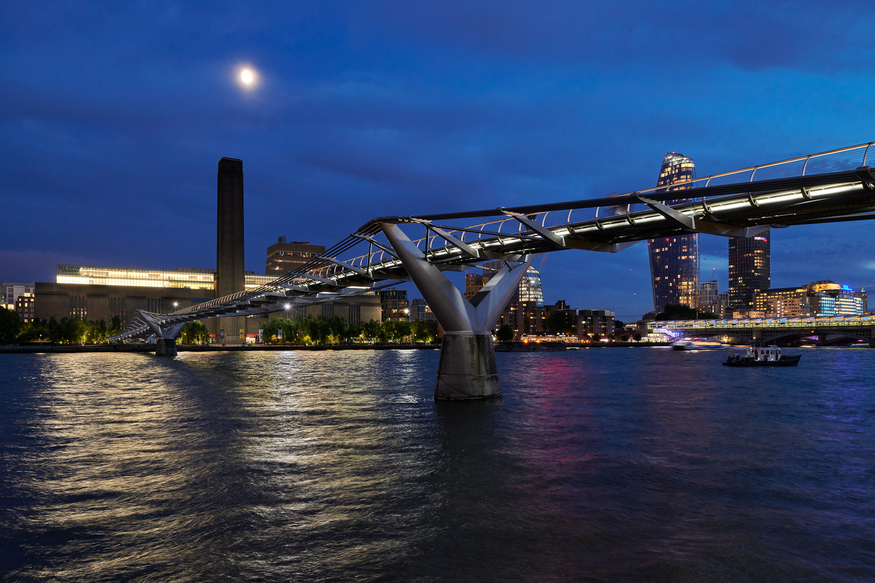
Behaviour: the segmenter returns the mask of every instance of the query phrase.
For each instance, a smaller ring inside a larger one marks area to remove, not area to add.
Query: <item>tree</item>
[[[336,315],[330,317],[327,321],[330,337],[334,343],[348,343],[349,339],[349,332],[350,328],[346,319]]]
[[[514,330],[510,325],[506,324],[502,324],[498,329],[496,333],[496,337],[499,342],[509,342],[513,341],[514,337]]]
[[[180,332],[180,339],[182,344],[192,344],[196,343],[201,344],[209,341],[209,331],[206,325],[199,321],[192,321],[184,325]]]
[[[0,308],[0,345],[5,344],[10,344],[15,341],[21,331],[22,323],[19,316],[16,312],[4,308]]]
[[[382,327],[380,323],[372,319],[362,325],[364,338],[368,341],[373,342],[377,338],[381,331]]]
[[[401,321],[396,321],[395,323],[393,340],[398,341],[403,339],[411,334],[411,322],[403,320]]]
[[[633,338],[635,341],[636,342],[640,342],[642,338],[642,337],[640,333],[635,333],[633,337]]]
[[[84,342],[87,332],[87,325],[84,321],[74,318],[64,317],[57,324],[57,329],[53,334],[53,340],[60,343],[71,343],[78,344]]]
[[[282,323],[282,318],[276,316],[272,316],[267,322],[263,324],[262,328],[264,333],[264,337],[269,341],[273,341],[277,335],[277,331],[281,329]]]
[[[410,322],[412,335],[414,342],[433,342],[435,337],[437,334],[438,325],[436,321],[432,320],[415,320]]]
[[[377,331],[376,335],[378,342],[382,344],[386,344],[390,338],[394,337],[395,331],[395,321],[389,320],[382,323],[382,324]]]
[[[123,328],[123,323],[121,317],[117,315],[113,315],[111,319],[107,333],[110,336],[115,335],[121,332]]]
[[[328,321],[323,317],[314,318],[310,316],[306,316],[300,323],[300,330],[306,341],[308,339],[310,344],[315,344],[319,345],[326,344],[330,331]]]

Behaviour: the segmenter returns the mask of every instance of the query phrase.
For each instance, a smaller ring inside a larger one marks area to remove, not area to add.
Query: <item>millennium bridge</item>
[[[868,343],[869,346],[875,347],[875,316],[837,316],[829,317],[758,318],[748,319],[702,320],[651,322],[649,328],[655,332],[662,333],[675,339],[710,338],[720,339],[726,342],[749,344],[755,342],[784,345],[806,341],[819,345],[852,344]]]
[[[616,253],[642,240],[696,233],[729,237],[751,237],[771,229],[819,223],[875,219],[875,174],[867,163],[873,142],[677,183],[667,187],[648,188],[606,198],[414,216],[375,217],[318,257],[262,287],[225,296],[168,314],[139,311],[140,317],[110,341],[157,336],[157,354],[176,355],[175,339],[186,322],[227,316],[264,314],[285,309],[289,305],[328,302],[407,281],[413,281],[444,330],[434,395],[436,399],[482,399],[501,395],[491,332],[530,264],[542,253],[573,249]],[[444,275],[444,271],[463,271],[487,261],[501,261],[504,266],[471,301]]]

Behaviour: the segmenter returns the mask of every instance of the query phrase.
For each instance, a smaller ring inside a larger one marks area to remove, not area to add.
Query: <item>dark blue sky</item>
[[[263,274],[265,250],[280,235],[330,246],[374,216],[439,212],[597,197],[654,186],[663,154],[675,150],[695,158],[699,177],[875,140],[872,99],[875,94],[875,22],[871,2],[542,2],[444,0],[383,2],[3,2],[0,23],[0,218],[0,281],[54,281],[56,263],[162,268],[215,266],[216,169],[221,156],[242,158],[245,172],[247,269]],[[614,308],[621,319],[635,318],[652,308],[646,244],[642,243],[615,255],[570,251],[551,254],[542,265],[546,301],[564,299],[576,308]],[[875,225],[864,222],[773,231],[772,286],[783,287],[829,278],[856,288],[875,288]],[[702,237],[702,280],[715,268],[721,291],[726,291],[726,239]],[[234,79],[243,64],[259,71],[258,87],[244,91]]]

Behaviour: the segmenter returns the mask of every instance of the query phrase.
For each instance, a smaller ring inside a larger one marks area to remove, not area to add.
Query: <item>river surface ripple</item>
[[[182,353],[174,360],[143,354],[0,354],[0,579],[14,581],[850,581],[875,581],[875,349],[805,349],[799,367],[790,369],[736,369],[720,366],[724,352],[685,353],[656,348],[613,348],[550,353],[498,353],[504,399],[495,402],[435,403],[432,398],[438,351],[367,351]]]

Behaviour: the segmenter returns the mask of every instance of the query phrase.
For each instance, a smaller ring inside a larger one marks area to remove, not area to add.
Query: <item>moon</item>
[[[243,84],[248,86],[253,84],[255,80],[255,73],[250,69],[246,68],[241,71],[240,76],[240,80]]]

